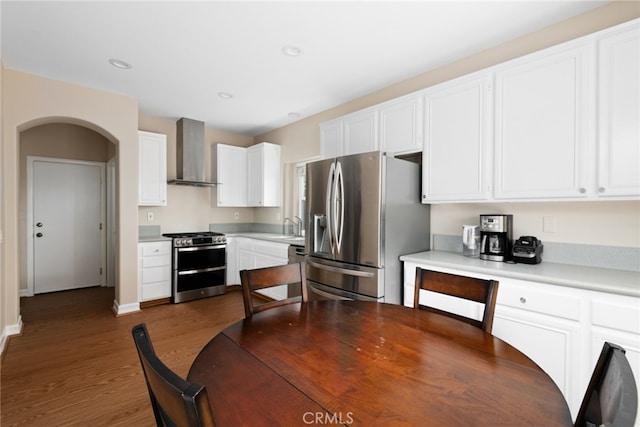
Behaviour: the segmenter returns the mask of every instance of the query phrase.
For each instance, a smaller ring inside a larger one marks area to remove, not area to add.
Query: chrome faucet
[[[286,217],[283,221],[283,235],[290,236],[288,235],[293,235],[295,224],[290,218]],[[291,226],[287,227],[286,224],[288,220],[291,224]],[[291,232],[291,233],[289,232],[290,230]]]
[[[301,237],[302,235],[302,230],[303,222],[301,218],[297,216],[294,216],[294,222],[293,220],[294,226],[294,232],[295,230],[295,224],[297,223],[298,228],[297,229],[297,233],[295,234],[297,237]]]

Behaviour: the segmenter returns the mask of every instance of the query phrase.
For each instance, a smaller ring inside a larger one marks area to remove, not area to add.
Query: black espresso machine
[[[485,260],[504,262],[510,260],[512,252],[512,241],[513,215],[492,214],[490,215],[480,215],[480,237],[481,241],[479,258]]]

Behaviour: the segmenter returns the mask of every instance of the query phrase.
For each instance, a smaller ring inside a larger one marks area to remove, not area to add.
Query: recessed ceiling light
[[[282,52],[286,55],[292,57],[297,57],[301,55],[302,55],[302,49],[298,47],[291,45],[287,45],[282,48]]]
[[[132,67],[130,64],[122,60],[112,58],[107,61],[111,64],[111,65],[117,68],[122,69],[131,69]]]
[[[229,99],[233,98],[233,94],[226,92],[218,92],[218,96],[223,99]]]
[[[295,119],[300,117],[300,114],[296,112],[289,112],[288,115],[288,117]]]

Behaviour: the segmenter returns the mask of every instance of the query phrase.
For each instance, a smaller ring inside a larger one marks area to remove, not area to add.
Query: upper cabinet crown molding
[[[138,131],[139,158],[138,201],[138,206],[165,206],[167,203],[167,139],[166,135],[144,131]]]

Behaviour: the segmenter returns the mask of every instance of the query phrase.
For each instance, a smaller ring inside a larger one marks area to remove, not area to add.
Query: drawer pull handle
[[[524,297],[520,297],[519,301],[524,304],[525,302],[526,304],[526,298]]]

